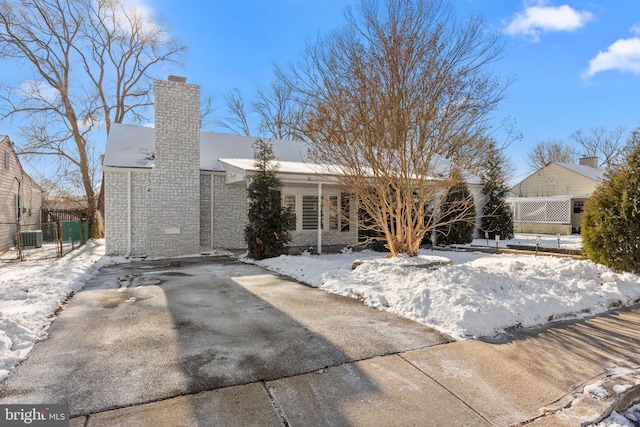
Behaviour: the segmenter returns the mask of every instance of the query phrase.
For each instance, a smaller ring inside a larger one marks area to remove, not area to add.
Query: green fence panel
[[[80,243],[82,239],[81,226],[80,221],[63,221],[61,225],[62,225],[62,239],[63,243],[67,243],[71,242],[76,243]]]

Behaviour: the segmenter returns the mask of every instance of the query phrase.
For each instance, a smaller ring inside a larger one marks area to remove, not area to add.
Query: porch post
[[[322,253],[322,196],[322,183],[318,183],[318,214],[317,237],[317,253],[320,254]]]

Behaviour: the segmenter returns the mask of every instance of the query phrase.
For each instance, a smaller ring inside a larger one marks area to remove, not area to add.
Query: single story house
[[[103,164],[105,192],[105,225],[106,253],[112,255],[165,257],[201,253],[217,249],[240,250],[246,248],[244,237],[248,205],[246,187],[255,171],[253,145],[256,138],[200,131],[200,86],[186,83],[184,78],[171,76],[167,81],[155,81],[155,128],[117,124],[112,125],[108,139]],[[282,184],[282,201],[294,210],[297,217],[290,247],[301,249],[313,248],[319,252],[357,244],[358,232],[355,226],[357,211],[353,198],[340,188],[335,175],[329,174],[319,166],[305,162],[306,144],[295,141],[270,140],[279,164],[278,176]]]
[[[246,189],[255,171],[253,145],[256,138],[200,131],[200,86],[186,83],[186,78],[170,76],[168,80],[159,80],[154,83],[155,106],[155,127],[112,124],[103,161],[105,200],[105,227],[106,253],[110,255],[167,257],[209,252],[216,249],[243,250],[247,247],[244,238],[248,206]],[[306,161],[307,145],[299,141],[270,140],[278,163],[277,175],[282,184],[281,192],[283,204],[292,208],[296,218],[289,250],[294,252],[311,248],[318,252],[324,252],[358,244],[358,203],[347,189],[341,188],[337,169]],[[479,182],[469,182],[469,188],[476,201],[476,212],[481,211]]]
[[[7,250],[15,245],[18,225],[25,227],[39,225],[44,194],[43,190],[24,170],[16,154],[13,143],[7,135],[0,135],[0,151],[3,163],[0,169],[0,252]]]
[[[584,204],[604,177],[604,170],[598,168],[598,157],[587,157],[579,160],[579,164],[574,164],[555,162],[549,163],[511,188],[511,192],[514,196],[507,199],[514,213],[515,232],[554,234],[564,234],[579,233],[582,220],[582,212]]]

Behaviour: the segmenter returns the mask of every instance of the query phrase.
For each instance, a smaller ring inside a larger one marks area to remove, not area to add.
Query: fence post
[[[57,223],[57,229],[59,240],[58,238],[59,244],[59,249],[58,256],[61,257],[63,256],[63,238],[61,222],[59,220]]]
[[[16,223],[16,242],[18,249],[18,259],[19,261],[23,261],[22,242],[21,229],[19,219]]]

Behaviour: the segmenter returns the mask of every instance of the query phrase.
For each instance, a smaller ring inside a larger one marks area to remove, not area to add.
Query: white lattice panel
[[[537,222],[560,223],[571,223],[571,199],[561,200],[538,200],[530,198],[520,198],[518,199],[511,199],[508,201],[513,211],[515,222]]]

